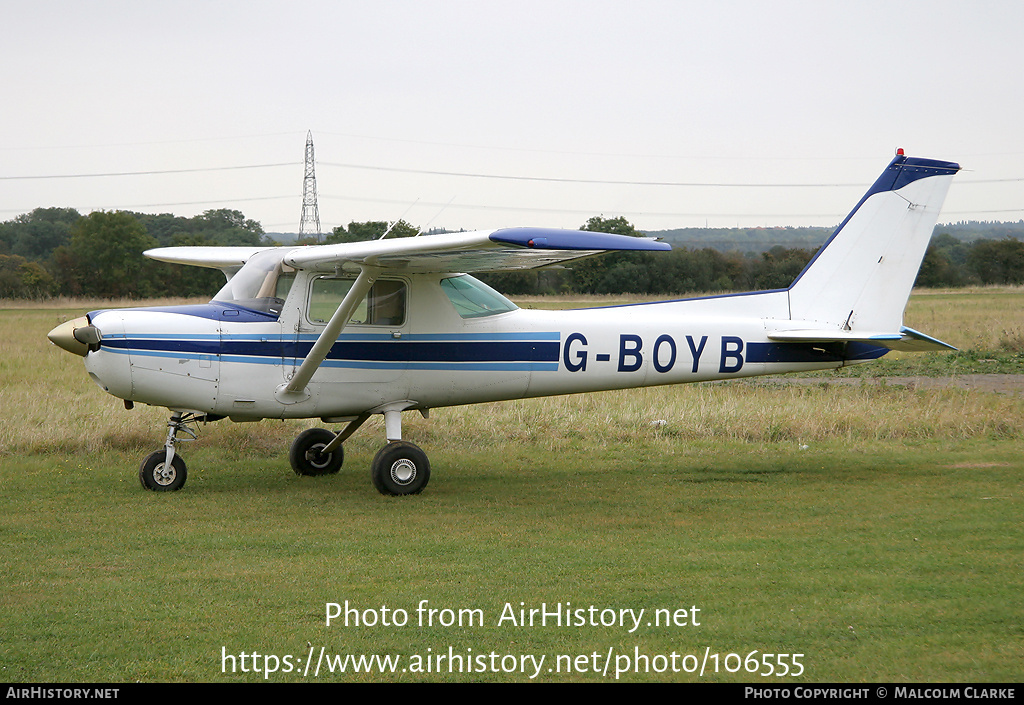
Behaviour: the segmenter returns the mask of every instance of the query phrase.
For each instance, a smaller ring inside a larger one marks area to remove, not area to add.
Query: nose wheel
[[[170,463],[166,462],[166,450],[160,450],[152,453],[143,460],[139,472],[139,478],[143,488],[154,491],[176,491],[184,485],[187,477],[187,470],[186,465],[180,456],[175,455]]]
[[[195,426],[206,416],[184,412],[174,412],[168,422],[168,433],[164,448],[152,453],[143,460],[139,472],[139,479],[145,489],[155,491],[175,491],[184,486],[187,478],[187,468],[185,462],[175,451],[175,442],[196,440],[197,433],[190,425]]]

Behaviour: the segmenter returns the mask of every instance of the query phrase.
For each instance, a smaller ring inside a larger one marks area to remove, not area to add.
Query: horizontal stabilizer
[[[767,337],[772,340],[783,342],[815,342],[824,343],[847,342],[859,342],[893,350],[918,352],[941,351],[956,351],[955,347],[907,327],[902,327],[899,333],[838,330],[791,330],[770,332]]]
[[[900,347],[892,346],[891,349],[905,351],[917,351],[921,352],[936,351],[956,351],[957,348],[944,342],[926,335],[922,333],[906,327],[901,327],[901,333],[903,334]]]

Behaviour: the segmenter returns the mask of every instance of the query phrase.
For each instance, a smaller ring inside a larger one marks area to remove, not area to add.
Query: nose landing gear
[[[196,426],[200,420],[206,419],[205,415],[186,412],[174,412],[168,422],[168,433],[164,449],[153,452],[143,460],[139,472],[139,479],[145,489],[162,492],[179,490],[185,484],[187,477],[187,468],[183,459],[175,453],[175,442],[180,441],[191,441],[196,439],[198,433],[189,426]],[[185,437],[179,438],[182,433]]]

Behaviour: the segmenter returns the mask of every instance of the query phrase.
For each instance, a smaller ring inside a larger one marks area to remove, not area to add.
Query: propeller
[[[67,351],[84,357],[89,352],[98,350],[102,337],[102,333],[98,328],[91,324],[86,316],[64,322],[50,331],[47,336],[52,343]]]

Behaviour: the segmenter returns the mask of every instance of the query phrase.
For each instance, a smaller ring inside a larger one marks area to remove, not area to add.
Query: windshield
[[[482,282],[468,275],[445,278],[441,282],[441,287],[461,317],[470,318],[489,316],[516,310],[516,305]]]
[[[215,296],[212,301],[232,304],[278,316],[295,277],[295,270],[284,264],[282,260],[287,251],[275,249],[257,253],[252,256]]]

